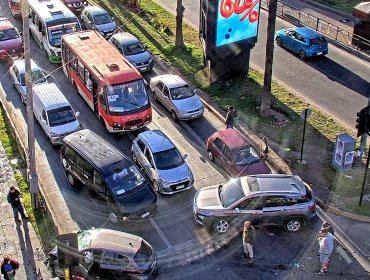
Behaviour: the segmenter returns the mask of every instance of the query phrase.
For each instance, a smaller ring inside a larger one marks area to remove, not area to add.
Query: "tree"
[[[261,104],[260,113],[262,117],[269,117],[271,114],[271,92],[272,70],[273,63],[274,45],[274,39],[276,19],[277,7],[277,0],[269,0],[269,7],[268,22],[267,31],[266,54],[265,68],[264,79],[264,83],[263,87]]]
[[[177,0],[177,6],[176,13],[177,11],[176,20],[176,31],[175,46],[178,47],[184,47],[183,34],[183,30],[182,26],[183,20],[183,14],[185,9],[182,4],[182,0]]]
[[[140,12],[140,2],[142,1],[138,0],[129,0],[130,5],[131,5],[137,8],[137,11]]]

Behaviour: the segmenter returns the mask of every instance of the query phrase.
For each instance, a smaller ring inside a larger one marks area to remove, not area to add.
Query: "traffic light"
[[[370,129],[369,110],[369,106],[368,106],[364,108],[359,112],[357,114],[356,125],[357,133],[357,137],[358,137],[366,133]]]

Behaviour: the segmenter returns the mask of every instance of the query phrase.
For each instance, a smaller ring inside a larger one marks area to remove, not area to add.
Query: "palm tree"
[[[182,26],[183,20],[183,16],[184,8],[182,4],[182,0],[177,0],[177,6],[176,13],[177,11],[176,20],[176,31],[175,46],[178,47],[184,47],[183,34],[183,30]]]
[[[266,55],[264,81],[261,104],[260,113],[262,117],[269,117],[271,114],[271,92],[272,70],[273,63],[274,45],[274,39],[276,18],[277,8],[277,0],[269,0],[269,10],[267,32]]]

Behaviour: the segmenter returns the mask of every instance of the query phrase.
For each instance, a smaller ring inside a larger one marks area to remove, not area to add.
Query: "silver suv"
[[[315,206],[315,200],[311,189],[307,184],[303,182],[299,176],[275,174],[269,174],[265,175],[256,175],[241,177],[230,181],[223,185],[218,185],[202,188],[196,194],[194,199],[193,210],[195,221],[200,224],[207,227],[213,227],[216,232],[224,233],[229,229],[231,224],[237,223],[241,223],[246,220],[250,220],[256,224],[270,226],[283,226],[288,232],[296,232],[300,230],[303,224],[307,223],[316,217]]]
[[[131,149],[133,161],[142,167],[152,181],[154,190],[162,194],[171,194],[191,188],[194,183],[193,175],[188,165],[185,161],[187,155],[182,155],[175,146],[161,130],[152,130],[140,133],[134,141]]]

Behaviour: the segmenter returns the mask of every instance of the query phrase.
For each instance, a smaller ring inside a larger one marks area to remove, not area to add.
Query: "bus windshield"
[[[149,100],[148,98],[143,80],[139,80],[123,84],[113,85],[107,87],[107,97],[108,101],[109,111],[114,114],[125,113],[136,110],[149,104]]]
[[[77,21],[73,23],[71,23],[63,24],[55,26],[49,26],[48,28],[48,32],[49,42],[51,46],[56,47],[60,47],[61,45],[61,37],[62,35],[80,31],[80,27]]]

